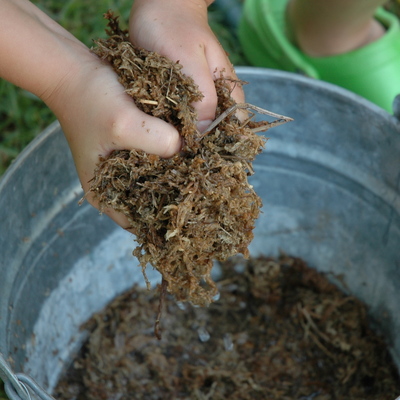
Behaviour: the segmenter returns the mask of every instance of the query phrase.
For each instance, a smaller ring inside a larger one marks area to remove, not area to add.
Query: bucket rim
[[[400,116],[394,116],[374,103],[355,93],[339,86],[325,81],[315,79],[298,73],[285,71],[262,67],[244,66],[235,66],[235,71],[238,75],[242,74],[253,75],[265,75],[283,80],[289,80],[310,86],[320,90],[324,90],[337,96],[342,97],[353,102],[357,103],[363,107],[385,119],[387,119],[397,126],[400,126]],[[397,101],[395,97],[394,102]]]
[[[47,140],[47,139],[60,129],[60,124],[58,120],[55,120],[41,132],[20,152],[0,178],[0,194],[8,183],[14,174],[31,154]]]

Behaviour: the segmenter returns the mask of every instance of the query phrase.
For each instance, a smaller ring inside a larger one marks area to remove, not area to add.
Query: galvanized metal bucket
[[[252,182],[264,203],[263,213],[257,224],[251,254],[275,255],[281,250],[304,259],[312,266],[331,275],[346,290],[368,303],[372,315],[385,335],[396,363],[400,367],[400,124],[398,119],[359,97],[335,86],[288,73],[255,68],[238,68],[239,77],[251,83],[245,87],[248,102],[275,112],[293,117],[295,121],[267,132],[270,137],[265,152],[258,157]],[[80,346],[85,334],[78,329],[80,325],[108,302],[136,282],[143,282],[138,264],[131,254],[134,238],[86,203],[77,205],[82,193],[69,150],[59,125],[55,122],[25,150],[0,181],[0,351],[8,361],[0,360],[0,372],[13,398],[24,398],[24,386],[16,388],[18,382],[31,387],[24,374],[14,379],[13,371],[23,372],[32,377],[50,393],[71,356]],[[160,278],[155,272],[150,278],[157,282]]]

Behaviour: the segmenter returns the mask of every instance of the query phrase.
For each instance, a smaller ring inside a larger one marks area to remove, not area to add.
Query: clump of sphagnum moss
[[[223,260],[238,253],[248,257],[248,246],[253,237],[254,225],[263,203],[247,180],[253,172],[251,163],[261,151],[267,139],[254,133],[288,121],[283,116],[274,123],[246,121],[240,121],[234,112],[238,107],[231,95],[232,87],[244,83],[227,79],[221,75],[215,82],[218,99],[216,115],[220,116],[210,128],[201,133],[196,128],[197,116],[193,104],[204,97],[192,78],[184,75],[180,64],[158,54],[131,45],[127,32],[120,29],[117,18],[109,11],[105,16],[108,20],[108,38],[96,40],[93,52],[111,64],[121,83],[138,108],[148,114],[159,118],[175,126],[183,138],[184,145],[180,153],[168,159],[136,150],[113,151],[108,157],[101,159],[91,184],[91,190],[102,208],[111,208],[126,215],[139,245],[132,253],[139,259],[143,272],[149,263],[160,272],[167,290],[179,301],[187,301],[200,306],[208,305],[217,293],[217,288],[210,276],[213,260]],[[239,105],[243,109],[249,105]]]

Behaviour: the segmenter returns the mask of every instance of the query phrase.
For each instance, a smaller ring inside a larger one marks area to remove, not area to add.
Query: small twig
[[[250,116],[247,118],[242,122],[240,127],[242,128],[244,127],[254,118],[255,114],[256,113],[250,112]]]
[[[167,96],[166,95],[166,99],[167,99],[171,102],[176,105],[178,104],[176,101],[171,98]]]
[[[214,381],[211,386],[209,393],[206,396],[205,394],[204,400],[207,400],[212,399],[216,390],[217,384],[218,386],[218,381]]]
[[[310,331],[309,332],[309,336],[320,349],[322,351],[329,357],[334,360],[336,360],[336,356],[332,353],[323,345],[315,334]]]
[[[310,327],[314,329],[317,335],[322,338],[325,342],[329,343],[331,342],[329,337],[328,337],[322,332],[320,330],[315,323],[311,317],[309,313],[306,308],[302,308],[301,306],[297,306],[299,307],[299,311],[303,314]]]
[[[162,278],[161,289],[158,311],[157,317],[154,328],[154,332],[157,339],[161,341],[162,337],[160,326],[160,323],[162,315],[162,312],[166,296],[166,294],[168,283],[164,278]]]
[[[297,304],[298,311],[305,317],[305,322],[301,321],[302,326],[303,324],[303,329],[307,330],[306,335],[308,335],[321,350],[329,357],[333,359],[336,359],[335,355],[328,350],[321,342],[319,339],[320,338],[329,343],[330,343],[329,338],[320,331],[314,322],[306,309],[301,307],[300,304]],[[316,333],[311,332],[314,329]]]
[[[270,122],[265,121],[265,125],[252,129],[254,133],[262,131],[272,127],[278,126],[293,120],[292,118],[277,114],[248,103],[237,103],[226,110],[217,117],[208,127],[202,134],[199,139],[200,140],[204,138],[208,134],[221,122],[226,118],[240,109],[252,110],[260,114],[268,115],[275,118],[277,120]]]
[[[143,104],[156,105],[158,105],[158,102],[154,100],[140,99],[139,102]]]
[[[166,96],[167,99],[169,95],[170,86],[172,78],[173,72],[173,66],[171,66],[169,79],[168,84]]]

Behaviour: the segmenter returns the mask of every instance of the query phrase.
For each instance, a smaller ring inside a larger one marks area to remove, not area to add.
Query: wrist
[[[65,113],[64,110],[66,103],[73,101],[76,96],[75,94],[80,92],[87,82],[91,72],[95,72],[96,68],[102,67],[101,62],[96,55],[90,52],[89,48],[83,45],[77,45],[74,43],[63,43],[59,48],[61,52],[53,54],[53,62],[48,64],[46,73],[47,79],[39,85],[36,85],[31,91],[39,97],[55,113],[57,117]]]

